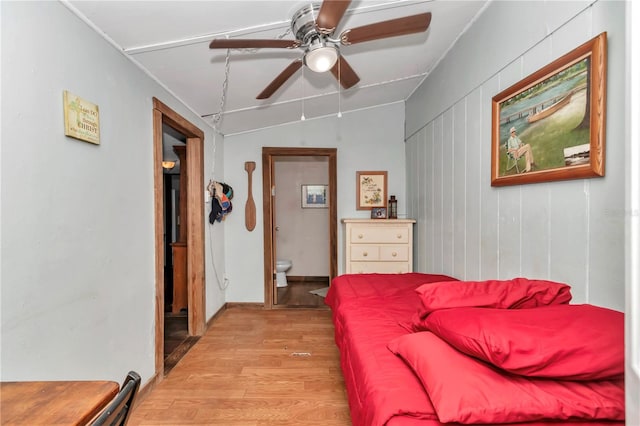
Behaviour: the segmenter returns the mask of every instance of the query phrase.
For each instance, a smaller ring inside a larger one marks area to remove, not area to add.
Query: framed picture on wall
[[[491,186],[499,186],[604,176],[605,144],[605,131],[607,43],[606,33],[602,33],[503,91],[492,98],[492,153]]]
[[[302,190],[301,201],[302,199],[302,208],[328,208],[328,185],[311,185],[305,184],[301,186]]]
[[[356,210],[369,210],[375,207],[386,207],[387,189],[387,171],[356,171]]]

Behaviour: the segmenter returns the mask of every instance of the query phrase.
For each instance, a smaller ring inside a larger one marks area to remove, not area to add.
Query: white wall
[[[624,157],[625,37],[624,3],[619,1],[581,2],[497,2],[491,4],[407,102],[407,192],[411,197],[408,214],[417,218],[415,262],[417,270],[449,274],[462,279],[504,279],[519,276],[551,279],[571,284],[575,303],[586,302],[624,310]],[[607,119],[606,178],[601,178],[494,188],[490,186],[491,97],[603,31],[608,31]]]
[[[329,165],[327,157],[280,157],[274,163],[275,187],[275,224],[276,258],[292,261],[292,266],[286,273],[292,276],[330,276],[329,262],[329,210],[325,208],[302,208],[302,184],[327,185],[329,181],[328,171]]]
[[[626,351],[625,355],[626,367],[625,375],[626,395],[626,421],[628,425],[635,425],[640,424],[640,168],[636,165],[640,164],[640,121],[636,118],[640,117],[640,48],[640,28],[637,24],[640,19],[640,4],[636,2],[627,2],[626,26],[627,30],[627,79],[629,90],[626,104],[627,112],[626,167],[627,182],[626,229],[626,288],[625,331]]]
[[[328,148],[337,147],[337,200],[338,220],[347,217],[368,217],[368,211],[357,211],[355,203],[356,170],[388,170],[388,191],[399,199],[399,214],[405,215],[405,194],[404,123],[404,104],[398,103],[350,113],[343,113],[342,119],[334,116],[307,120],[296,123],[243,134],[225,136],[225,178],[235,189],[234,211],[225,222],[227,235],[225,248],[226,268],[230,281],[227,293],[227,302],[264,302],[263,251],[262,178],[261,156],[263,147],[311,147]],[[253,194],[257,209],[257,224],[252,233],[246,230],[244,224],[244,207],[247,196],[247,174],[244,169],[244,161],[255,161],[257,166],[253,176]],[[342,228],[338,230],[338,250],[339,274],[343,268]]]
[[[206,132],[205,174],[210,175],[213,161],[213,132],[209,127],[59,2],[1,2],[2,62],[1,256],[1,380],[59,379],[107,379],[121,381],[129,369],[138,371],[146,382],[154,373],[154,308],[155,304],[154,249],[152,96],[160,99]],[[64,136],[62,100],[64,89],[100,106],[101,145],[97,146]],[[210,260],[207,266],[207,315],[212,315],[223,303],[224,293],[212,285]],[[218,241],[216,257],[219,268],[223,269],[222,244]],[[218,141],[217,155],[222,155],[222,140]],[[221,226],[214,237],[223,239]],[[223,174],[220,160],[217,173]]]

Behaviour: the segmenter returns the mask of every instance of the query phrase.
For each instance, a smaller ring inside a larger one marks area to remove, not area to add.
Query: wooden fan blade
[[[224,48],[234,49],[247,48],[294,48],[298,47],[300,43],[296,40],[270,39],[213,39],[209,46],[211,49]]]
[[[316,27],[318,31],[324,34],[330,34],[334,31],[350,4],[352,0],[324,0],[321,6],[316,19]]]
[[[348,89],[356,84],[360,81],[359,77],[343,56],[340,56],[338,61],[336,63],[331,69],[331,71],[335,78],[339,81],[343,88]]]
[[[277,90],[302,66],[302,59],[296,59],[275,78],[255,99],[267,99]]]
[[[431,12],[415,15],[384,21],[347,30],[342,33],[340,37],[342,44],[346,45],[364,42],[379,39],[404,35],[426,31],[430,24],[431,20]]]

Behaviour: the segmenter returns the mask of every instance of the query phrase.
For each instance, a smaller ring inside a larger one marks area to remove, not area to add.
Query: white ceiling
[[[68,1],[64,3],[104,35],[200,116],[204,117],[223,134],[228,135],[300,120],[303,112],[307,119],[406,100],[483,9],[488,0],[459,1],[455,0],[415,1],[409,0],[393,1],[353,0],[334,34],[338,34],[346,29],[390,19],[428,12],[432,13],[431,24],[427,32],[373,41],[340,48],[341,53],[360,77],[360,82],[348,90],[341,89],[331,73],[315,73],[303,67],[267,100],[256,100],[256,96],[293,60],[302,57],[302,49],[230,50],[228,82],[222,117],[216,122],[214,117],[221,109],[227,49],[208,49],[212,38],[295,39],[290,32],[290,21],[294,12],[310,2],[292,0],[136,1]]]

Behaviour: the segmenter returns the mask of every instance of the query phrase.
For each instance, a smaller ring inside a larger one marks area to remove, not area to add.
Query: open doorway
[[[337,275],[337,257],[336,148],[263,148],[263,196],[265,256],[265,307],[270,309],[298,307],[326,309],[323,297],[331,279]],[[282,263],[287,263],[285,268],[280,267]]]
[[[202,207],[203,179],[203,153],[204,133],[160,101],[153,98],[154,151],[154,195],[156,260],[155,265],[156,290],[155,323],[155,370],[157,380],[161,380],[165,373],[165,330],[166,313],[186,315],[188,337],[202,336],[205,328],[204,257],[204,211]],[[165,159],[163,141],[170,138],[175,140],[171,145],[171,150],[175,152],[177,158],[167,158],[178,163],[179,177],[176,183],[175,178],[166,175],[162,163]],[[165,220],[167,215],[176,215],[175,220]],[[177,190],[171,195],[177,182]]]
[[[186,221],[188,206],[186,198],[186,184],[188,179],[185,178],[187,141],[187,137],[166,124],[163,124],[163,159],[162,163],[163,175],[164,211],[164,333],[164,375],[168,374],[189,349],[197,342],[200,336],[190,336],[188,328],[188,294],[186,270],[188,250],[187,243],[187,230]]]

